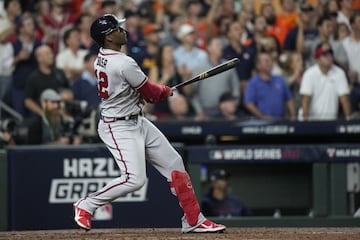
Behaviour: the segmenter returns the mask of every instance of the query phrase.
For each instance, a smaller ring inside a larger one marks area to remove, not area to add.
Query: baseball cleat
[[[215,223],[207,219],[200,224],[192,229],[188,229],[184,231],[184,228],[183,231],[185,233],[220,233],[224,232],[226,228],[224,225]]]
[[[75,212],[75,216],[74,219],[78,226],[83,229],[87,231],[89,231],[91,228],[91,221],[92,215],[86,211],[80,208],[76,207],[74,208]]]

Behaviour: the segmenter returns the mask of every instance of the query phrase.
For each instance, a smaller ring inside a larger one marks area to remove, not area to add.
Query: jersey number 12
[[[104,72],[95,70],[95,74],[98,80],[98,95],[103,99],[109,98],[107,97],[109,96],[108,93],[107,89],[108,85],[108,78],[106,73]]]

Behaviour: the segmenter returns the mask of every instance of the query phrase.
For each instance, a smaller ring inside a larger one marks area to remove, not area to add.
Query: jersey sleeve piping
[[[147,82],[148,78],[149,77],[145,77],[143,81],[137,86],[134,88],[137,90],[140,88]]]

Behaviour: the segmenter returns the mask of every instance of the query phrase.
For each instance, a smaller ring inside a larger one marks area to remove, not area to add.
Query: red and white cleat
[[[75,215],[74,219],[78,226],[87,231],[89,231],[91,228],[91,221],[92,215],[88,212],[80,208],[76,207],[75,208]]]
[[[200,224],[190,229],[183,229],[183,232],[186,233],[221,233],[225,231],[226,229],[227,228],[223,225],[215,223],[207,219]]]

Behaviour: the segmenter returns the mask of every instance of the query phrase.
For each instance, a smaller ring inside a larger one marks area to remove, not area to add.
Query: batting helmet
[[[116,30],[124,23],[126,19],[121,19],[119,20],[118,18],[111,14],[105,14],[94,21],[91,26],[90,30],[90,34],[94,41],[102,47],[103,47],[104,43],[105,36],[111,33]]]

